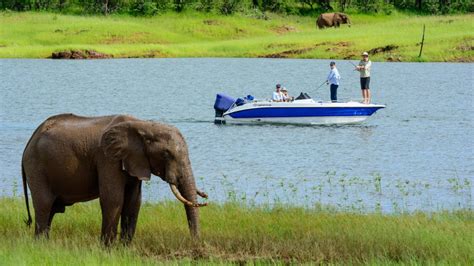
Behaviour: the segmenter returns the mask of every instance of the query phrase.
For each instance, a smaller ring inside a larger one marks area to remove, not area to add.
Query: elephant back
[[[316,23],[319,28],[330,27],[334,25],[333,23],[334,21],[335,13],[323,13],[318,16]]]

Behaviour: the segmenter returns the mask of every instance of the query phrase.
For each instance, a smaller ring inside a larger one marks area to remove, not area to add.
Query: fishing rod
[[[325,81],[319,86],[318,86],[316,90],[322,87],[327,81]]]
[[[353,62],[352,64],[352,61],[348,61],[349,63],[353,65],[353,66],[357,68],[357,64],[356,66]]]

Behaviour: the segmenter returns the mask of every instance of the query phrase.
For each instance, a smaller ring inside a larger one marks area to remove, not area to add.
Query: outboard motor
[[[230,96],[221,93],[216,95],[216,98],[214,106],[215,112],[215,119],[214,123],[217,124],[225,124],[225,120],[223,118],[223,114],[228,110],[229,110],[236,101],[236,99]]]

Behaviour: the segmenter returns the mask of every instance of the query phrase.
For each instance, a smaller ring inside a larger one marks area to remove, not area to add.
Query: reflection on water
[[[0,169],[0,195],[18,194],[21,188],[20,162],[23,149],[29,137],[40,122],[54,114],[69,112],[84,115],[130,114],[143,119],[151,119],[172,124],[178,127],[186,137],[198,185],[209,192],[213,201],[243,200],[250,204],[267,203],[297,204],[311,206],[318,204],[335,206],[341,209],[393,212],[408,210],[427,210],[472,208],[474,166],[473,143],[470,139],[473,129],[473,64],[417,63],[374,63],[371,85],[374,101],[388,105],[362,124],[330,126],[260,125],[234,125],[218,126],[213,124],[214,116],[213,104],[216,92],[225,92],[234,96],[253,95],[259,98],[269,98],[276,83],[282,83],[294,95],[304,90],[316,99],[329,100],[329,88],[315,88],[327,74],[327,60],[221,59],[134,59],[129,60],[71,61],[33,60],[0,60]],[[360,99],[359,79],[349,63],[338,64],[343,80],[338,92],[339,98]],[[155,200],[173,198],[168,188],[158,177],[144,187],[144,199]]]
[[[360,139],[362,139],[364,141],[370,141],[373,132],[372,128],[375,126],[360,126],[359,135]]]

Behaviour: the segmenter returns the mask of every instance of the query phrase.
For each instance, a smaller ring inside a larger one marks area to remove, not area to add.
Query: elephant
[[[57,213],[64,213],[66,206],[99,198],[102,215],[101,239],[106,246],[116,240],[119,218],[121,227],[120,238],[125,243],[129,243],[134,235],[141,202],[141,191],[142,181],[150,180],[152,174],[159,177],[170,185],[171,191],[184,205],[190,232],[193,239],[199,239],[199,215],[198,208],[208,203],[198,203],[196,194],[207,199],[207,194],[197,189],[192,170],[186,143],[183,136],[178,129],[172,126],[150,121],[144,121],[128,115],[119,115],[96,117],[85,117],[72,114],[59,114],[48,118],[34,131],[25,148],[22,159],[22,174],[24,193],[28,215],[27,226],[32,224],[28,198],[28,186],[30,190],[35,214],[35,236],[48,236],[53,217]]]
[[[337,13],[324,13],[319,16],[316,22],[318,29],[322,29],[326,27],[339,27],[341,23],[342,24],[351,24],[350,21],[349,17],[345,14],[336,12]]]

